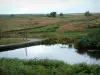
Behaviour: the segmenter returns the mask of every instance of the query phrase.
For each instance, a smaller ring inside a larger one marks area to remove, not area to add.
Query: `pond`
[[[22,48],[12,50],[0,52],[0,57],[14,58],[27,59],[35,59],[33,58],[42,59],[46,58],[49,59],[61,60],[63,61],[70,64],[82,63],[84,62],[88,64],[100,64],[100,51],[96,50],[98,51],[94,50],[96,51],[92,50],[87,50],[89,51],[85,50],[79,50],[75,49],[73,45],[66,45],[60,44],[56,44],[54,45],[39,45],[33,46]]]

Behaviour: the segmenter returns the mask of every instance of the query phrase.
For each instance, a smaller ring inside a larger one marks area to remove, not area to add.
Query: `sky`
[[[89,11],[93,13],[99,13],[100,11],[100,0],[0,0],[0,14],[40,14],[49,13],[55,11],[58,13],[62,13],[60,12],[65,13],[83,13],[87,11]]]

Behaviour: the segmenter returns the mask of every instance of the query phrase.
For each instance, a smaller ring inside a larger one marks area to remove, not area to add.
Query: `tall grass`
[[[0,75],[100,75],[100,65],[88,65],[84,63],[71,65],[63,62],[61,61],[53,60],[43,59],[37,60],[39,59],[25,60],[18,59],[4,58],[0,58]]]

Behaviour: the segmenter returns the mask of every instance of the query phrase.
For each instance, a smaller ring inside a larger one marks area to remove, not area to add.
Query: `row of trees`
[[[49,17],[51,17],[55,18],[57,13],[55,12],[50,12],[52,13],[46,15]],[[63,13],[58,14],[61,16],[63,16]]]
[[[50,12],[52,13],[46,15],[49,17],[51,17],[55,18],[57,13],[55,12]],[[92,16],[92,14],[88,11],[86,11],[84,15],[87,16]],[[61,13],[60,12],[59,16],[63,16],[65,14]]]
[[[47,13],[47,17],[51,17],[55,18],[57,14],[57,12],[52,12],[48,14]],[[92,14],[88,11],[86,11],[84,15],[87,16],[92,16]],[[65,14],[61,13],[60,12],[59,16],[63,16]],[[13,17],[16,15],[12,14],[9,16]]]

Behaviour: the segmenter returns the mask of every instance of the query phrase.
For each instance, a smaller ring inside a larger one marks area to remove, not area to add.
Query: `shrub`
[[[60,16],[63,16],[63,13],[60,13]]]
[[[55,18],[56,16],[56,12],[52,12],[49,14],[47,14],[47,17],[51,17]]]
[[[92,32],[91,32],[87,35],[83,37],[77,42],[75,43],[75,47],[78,48],[89,48],[89,49],[93,48],[100,49],[100,30],[96,30]]]
[[[12,14],[9,16],[13,17],[16,15]]]
[[[85,16],[92,16],[92,14],[88,11],[86,11],[85,14]]]
[[[50,15],[51,17],[55,18],[56,16],[56,12],[51,12]]]

